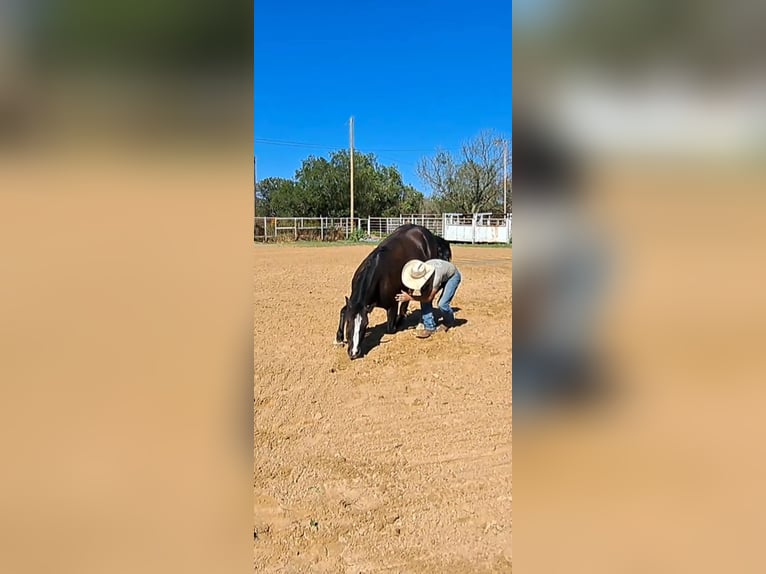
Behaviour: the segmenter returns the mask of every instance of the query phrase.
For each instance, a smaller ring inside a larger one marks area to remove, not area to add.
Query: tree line
[[[502,146],[498,144],[500,138],[493,132],[485,131],[463,145],[458,155],[441,150],[433,156],[421,158],[417,166],[417,174],[431,193],[428,197],[411,185],[405,184],[397,167],[383,164],[371,153],[354,152],[354,182],[355,216],[359,217],[448,212],[467,213],[482,211],[503,213],[503,179]],[[256,183],[256,216],[307,217],[343,217],[349,215],[350,155],[349,150],[337,150],[324,157],[310,156],[304,160],[292,179],[270,177]],[[510,156],[508,170],[508,205],[511,212]]]

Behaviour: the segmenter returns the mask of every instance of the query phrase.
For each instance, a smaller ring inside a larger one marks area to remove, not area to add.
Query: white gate
[[[469,215],[449,213],[443,215],[444,238],[448,241],[471,243],[509,243],[511,239],[511,215],[501,218],[494,217],[489,213],[480,213]]]

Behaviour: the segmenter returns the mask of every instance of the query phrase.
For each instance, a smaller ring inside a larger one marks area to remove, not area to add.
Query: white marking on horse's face
[[[361,332],[362,318],[361,314],[356,314],[354,321],[354,325],[351,350],[354,355],[358,354],[361,337]]]

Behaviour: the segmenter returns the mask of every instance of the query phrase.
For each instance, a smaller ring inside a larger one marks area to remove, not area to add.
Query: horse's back
[[[379,244],[362,262],[356,271],[352,280],[352,298],[357,290],[366,291],[357,295],[364,298],[366,304],[374,304],[379,307],[388,308],[396,305],[395,297],[404,287],[400,277],[405,264],[412,259],[426,260],[436,258],[452,259],[449,244],[443,239],[441,244],[435,235],[425,227],[414,224],[406,224],[399,227]]]
[[[414,224],[404,224],[396,229],[396,230],[379,244],[379,247],[386,248],[390,248],[396,246],[411,255],[410,259],[426,259],[436,256],[438,250],[436,236],[429,230],[422,226]]]
[[[412,259],[426,260],[436,256],[436,242],[432,233],[424,227],[412,224],[407,224],[400,227],[378,246],[380,250],[378,292],[381,307],[396,306],[395,296],[405,288],[400,277],[405,264]]]

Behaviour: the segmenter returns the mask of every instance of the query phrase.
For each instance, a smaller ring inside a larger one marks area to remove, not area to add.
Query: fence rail
[[[347,239],[351,236],[352,228],[360,230],[368,240],[381,240],[403,224],[411,223],[424,226],[434,233],[450,241],[477,243],[489,242],[494,243],[506,243],[511,241],[511,216],[504,217],[494,217],[489,214],[448,214],[434,215],[420,214],[395,217],[378,217],[356,218],[352,220],[348,217],[254,217],[254,240],[262,242],[280,242],[304,240],[333,241]]]

